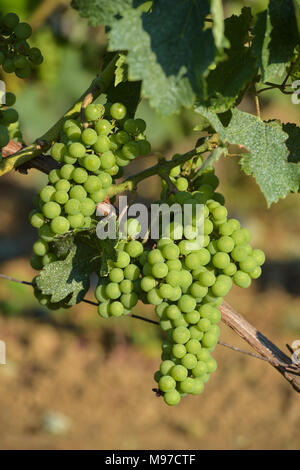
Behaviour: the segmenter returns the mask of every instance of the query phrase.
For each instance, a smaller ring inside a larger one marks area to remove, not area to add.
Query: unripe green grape
[[[200,319],[200,315],[198,311],[194,310],[185,314],[185,320],[190,324],[196,324]]]
[[[170,331],[172,328],[172,324],[170,320],[160,320],[159,324],[161,329],[161,330],[166,331]],[[154,304],[148,300],[148,302],[152,304],[153,306]],[[147,297],[148,299],[148,294]],[[156,306],[158,305],[157,303]]]
[[[80,211],[83,215],[87,217],[93,215],[95,211],[96,207],[96,205],[95,203],[92,199],[88,198],[84,199],[86,200],[81,201],[80,206]]]
[[[49,222],[48,224],[44,224],[39,230],[39,237],[45,241],[47,242],[51,242],[54,238],[56,234],[51,228],[51,226]]]
[[[160,263],[164,262],[164,259],[160,250],[158,249],[154,249],[149,252],[147,260],[149,264],[154,265],[158,263]]]
[[[7,73],[13,73],[15,70],[14,62],[13,59],[7,58],[6,58],[3,63],[2,66],[3,70]]]
[[[176,260],[167,260],[166,263],[168,267],[169,272],[172,271],[179,271],[183,268],[182,267],[181,263],[179,259],[174,259]]]
[[[252,255],[258,265],[261,266],[265,261],[265,255],[263,251],[259,249],[254,249],[252,253]]]
[[[173,328],[180,327],[188,327],[189,325],[186,321],[183,315],[181,315],[181,317],[172,321],[172,324]]]
[[[26,64],[23,68],[19,68],[15,70],[15,74],[18,78],[22,78],[23,79],[28,78],[31,72],[31,69],[29,64]]]
[[[95,298],[100,302],[105,302],[109,300],[109,298],[106,293],[106,284],[100,284],[96,287],[95,292]]]
[[[195,355],[201,350],[201,346],[200,342],[195,339],[190,339],[186,344],[185,346],[188,353],[194,355]],[[183,365],[185,365],[184,363]]]
[[[14,60],[14,65],[16,69],[21,68],[27,67],[26,66],[28,62],[26,57],[22,55],[18,55],[20,56],[15,56],[13,60]]]
[[[6,127],[0,124],[0,150],[8,144],[10,139],[9,136],[9,134]]]
[[[256,279],[260,277],[262,272],[262,270],[260,266],[257,266],[253,271],[249,273],[249,274],[252,279]]]
[[[194,387],[194,378],[188,377],[186,379],[181,382],[180,383],[179,388],[181,392],[185,394],[188,393],[193,393]]]
[[[162,249],[162,254],[166,260],[177,260],[180,254],[180,251],[177,245],[173,244],[166,244]]]
[[[53,219],[59,216],[61,212],[61,208],[60,205],[53,201],[48,201],[50,202],[46,202],[43,207],[43,213],[47,219]]]
[[[74,125],[69,127],[65,130],[65,133],[69,140],[73,141],[74,142],[79,142],[81,138],[81,129],[78,125]]]
[[[224,236],[229,236],[233,233],[234,229],[235,231],[234,224],[231,223],[232,218],[231,220],[230,218],[227,222],[225,222],[219,226],[219,233]]]
[[[189,326],[188,328],[190,332],[190,337],[191,339],[195,339],[199,341],[202,339],[204,333],[198,329],[195,325],[191,325],[193,326]]]
[[[40,270],[43,268],[42,257],[41,257],[37,255],[33,255],[30,260],[30,264],[32,268],[39,271]]]
[[[211,288],[212,293],[217,297],[225,297],[231,288],[232,284],[232,282],[230,278],[227,279],[230,279],[230,284],[218,279],[217,280],[216,282]]]
[[[53,186],[49,185],[46,185],[40,192],[40,199],[45,203],[46,203],[52,200],[55,193],[55,189]]]
[[[166,308],[165,313],[166,317],[171,320],[175,320],[181,317],[182,316],[181,313],[180,309],[175,305],[170,305]]]
[[[198,377],[194,379],[193,385],[193,391],[191,393],[194,395],[199,395],[203,392],[204,388],[204,383],[202,377]]]
[[[18,121],[19,117],[18,113],[15,109],[11,108],[4,110],[2,117],[4,123],[9,125],[10,124],[15,122]]]
[[[69,180],[72,178],[72,175],[75,169],[74,165],[70,164],[64,164],[60,170],[60,174],[62,178],[62,179]]]
[[[131,293],[121,295],[121,301],[125,308],[131,309],[132,308],[138,303],[138,297],[136,293],[135,292],[131,292]]]
[[[55,169],[51,170],[48,176],[49,182],[53,185],[55,185],[59,180],[60,182],[60,170],[58,169]]]
[[[228,254],[227,253],[219,252],[214,255],[212,259],[213,265],[218,269],[225,269],[230,263],[230,258]]]
[[[195,355],[193,354],[187,353],[181,360],[182,365],[188,369],[193,369],[197,364],[197,359]],[[187,349],[187,344],[186,347]]]
[[[91,217],[87,216],[84,216],[84,223],[82,227],[83,228],[89,229],[90,228],[92,224],[92,220]]]
[[[247,253],[247,249],[246,251],[245,245],[238,245],[232,250],[231,255],[232,259],[237,262],[241,262],[247,259],[248,254]]]
[[[198,354],[197,355],[197,359],[200,361],[205,363],[210,360],[211,356],[210,350],[208,348],[202,347]]]
[[[56,191],[54,194],[54,201],[58,203],[59,204],[63,205],[68,201],[69,197],[68,193],[64,191]]]
[[[122,268],[122,269],[129,265],[130,261],[130,257],[128,253],[124,251],[119,251],[117,254],[117,259],[114,263],[114,266],[118,268]]]
[[[200,331],[205,332],[209,331],[211,327],[211,323],[209,319],[207,318],[201,318],[197,324],[197,327]]]
[[[39,239],[34,243],[33,248],[34,253],[39,256],[44,256],[47,252],[49,248],[48,243],[41,239]]]
[[[108,309],[109,314],[112,316],[118,317],[124,314],[124,307],[121,302],[117,301],[110,303]]]
[[[251,282],[251,277],[246,273],[242,271],[239,270],[234,274],[233,279],[234,283],[238,286],[244,288],[246,288],[250,286]]]
[[[147,294],[147,301],[151,304],[156,306],[163,302],[163,300],[160,296],[156,288],[152,288]]]
[[[120,167],[124,167],[128,165],[129,164],[129,160],[125,158],[121,152],[119,151],[117,151],[116,154],[116,165],[118,165]]]
[[[139,267],[134,264],[130,264],[125,267],[124,272],[125,278],[130,280],[133,281],[137,280],[139,276],[140,272]]]
[[[180,359],[185,356],[186,352],[186,349],[184,345],[182,344],[174,344],[172,348],[172,352],[173,356],[179,359]],[[173,364],[174,366],[174,363]]]
[[[124,274],[122,269],[118,268],[114,268],[110,271],[109,275],[109,279],[113,282],[116,283],[120,283],[124,278]]]
[[[148,292],[151,290],[156,287],[157,282],[154,277],[150,276],[144,276],[141,281],[141,287],[143,291]]]
[[[88,154],[83,158],[82,165],[89,171],[94,172],[98,170],[100,168],[101,164],[100,158],[96,155],[92,154]]]
[[[162,361],[162,363],[160,365],[160,372],[162,376],[168,375],[172,367],[175,365],[173,361],[169,360],[164,360],[166,361]]]
[[[185,294],[179,300],[177,305],[182,312],[186,313],[190,312],[194,310],[196,306],[196,300],[192,296]]]
[[[84,188],[80,185],[74,185],[70,190],[70,191],[69,195],[71,199],[76,199],[81,202],[85,200],[87,196],[87,193]],[[98,178],[96,177],[95,177],[96,179]]]
[[[208,361],[206,361],[207,368],[207,372],[210,373],[215,372],[215,371],[217,368],[217,363],[215,359],[211,357]]]
[[[212,220],[206,219],[204,221],[204,235],[208,235],[212,232],[214,227],[212,222],[210,221]]]
[[[170,301],[175,302],[181,297],[182,293],[182,291],[180,287],[178,286],[173,287],[172,285],[172,287],[173,291],[171,296],[169,298]]]
[[[84,145],[78,142],[74,142],[68,146],[68,154],[72,157],[79,159],[84,157],[86,152],[86,149]]]
[[[246,243],[245,234],[242,230],[243,229],[237,229],[232,233],[231,237],[234,241],[236,245],[244,244]]]
[[[95,123],[95,129],[98,135],[107,135],[111,132],[112,128],[112,124],[109,121],[105,119],[101,119]]]
[[[170,371],[170,375],[172,376],[175,381],[180,382],[186,379],[188,374],[188,372],[187,368],[182,365],[179,364],[174,366],[173,367]]]
[[[22,39],[23,40],[27,39],[31,36],[32,32],[32,28],[31,27],[28,23],[22,22],[21,22],[17,24],[14,29],[14,33],[18,39]]]
[[[19,22],[19,18],[17,14],[13,13],[7,13],[2,19],[2,23],[9,29],[14,29],[17,25]]]
[[[105,289],[105,292],[106,294],[109,298],[110,299],[114,300],[120,297],[121,296],[121,292],[118,284],[113,282],[109,282],[111,283],[108,283]]]
[[[95,144],[97,140],[98,136],[97,132],[93,129],[89,128],[82,130],[81,139],[83,143],[83,144],[88,145],[90,146]]]
[[[189,293],[195,298],[198,299],[204,297],[207,293],[207,287],[203,286],[198,280],[191,285],[189,289]]]
[[[58,181],[55,186],[56,191],[65,191],[66,193],[70,190],[71,186],[70,182],[68,180],[62,179]]]
[[[122,153],[124,156],[126,158],[131,160],[139,156],[140,150],[139,145],[138,143],[134,141],[131,141],[123,145],[122,149]]]
[[[110,175],[106,172],[102,172],[98,174],[98,177],[101,183],[102,187],[103,188],[105,189],[111,186],[112,182],[112,179]]]
[[[70,215],[69,214],[67,218],[70,224],[70,227],[74,229],[79,228],[81,228],[84,224],[84,217],[82,213],[77,213],[79,214]]]
[[[152,267],[149,263],[145,263],[143,267],[142,272],[144,276],[148,276],[153,277],[152,274]]]
[[[125,106],[121,103],[115,102],[117,103],[113,103],[110,108],[110,115],[111,115],[113,119],[115,119],[119,121],[125,118],[127,111]]]
[[[222,236],[217,242],[217,247],[219,251],[229,253],[233,250],[235,244],[232,238],[228,236]]]
[[[183,289],[188,289],[188,287],[192,284],[193,280],[193,278],[190,272],[184,269],[185,270],[180,271],[180,279],[179,286]]]
[[[120,289],[122,294],[128,294],[132,292],[134,287],[134,286],[133,282],[127,279],[123,279],[120,283]]]
[[[149,141],[146,140],[142,140],[138,142],[139,150],[139,154],[142,156],[149,154],[151,151],[151,145]]]
[[[75,168],[72,174],[72,178],[76,183],[81,184],[82,184],[86,182],[88,178],[88,174],[86,170],[83,168]]]
[[[98,153],[102,153],[108,151],[110,148],[110,142],[109,138],[105,135],[102,135],[98,136],[97,140],[93,146],[94,150]]]
[[[98,312],[100,316],[104,318],[108,318],[109,316],[109,312],[110,302],[101,302],[98,306]]]
[[[237,270],[237,268],[235,264],[234,263],[230,263],[227,267],[223,269],[223,273],[228,276],[233,276]]]
[[[181,191],[186,191],[188,187],[188,180],[186,178],[180,177],[176,180],[175,184],[178,190]]]
[[[207,363],[202,360],[198,360],[196,366],[192,369],[192,373],[194,376],[195,377],[200,377],[206,374],[208,369],[208,368],[206,364]],[[201,352],[201,348],[200,350],[197,354],[197,359],[198,357],[198,356]]]
[[[155,306],[155,312],[159,318],[165,317],[165,312],[167,308],[170,305],[166,302],[163,302]]]
[[[228,213],[226,208],[222,206],[219,206],[211,210],[213,216],[215,220],[221,220],[226,218]]]
[[[178,327],[174,329],[172,333],[172,338],[175,343],[184,344],[190,339],[190,331],[185,327]]]
[[[66,146],[65,144],[56,142],[53,145],[50,152],[53,159],[59,162],[63,162],[63,158],[66,153]]]
[[[257,264],[255,258],[251,256],[247,256],[245,260],[241,261],[239,264],[240,270],[245,272],[247,273],[251,273],[257,266]]]
[[[64,207],[65,211],[68,215],[75,215],[81,212],[81,202],[76,199],[69,199],[65,205]]]
[[[162,284],[158,290],[160,296],[164,299],[170,299],[173,293],[173,287],[168,284]]]
[[[101,189],[95,192],[90,195],[91,198],[96,204],[103,201],[105,199],[106,195],[106,191],[103,189]]]
[[[42,261],[43,266],[45,266],[53,262],[57,261],[57,256],[53,253],[47,253],[43,256]]]
[[[124,130],[130,134],[130,135],[137,136],[140,132],[137,120],[130,118],[124,122]]]
[[[207,347],[205,348],[210,348],[214,347],[217,343],[218,339],[218,336],[215,334],[209,331],[205,333],[204,334],[202,340],[202,346]]]
[[[102,117],[104,110],[103,106],[95,104],[89,104],[85,109],[84,111],[85,117],[88,121],[96,121]]]
[[[158,263],[157,263],[152,266],[152,275],[156,278],[161,279],[167,276],[168,272],[168,268],[166,264],[162,262]]]
[[[105,169],[103,170],[108,170],[112,168],[115,164],[116,162],[116,158],[114,154],[110,151],[106,151],[102,153],[100,160],[101,164],[101,168]]]
[[[40,65],[43,61],[43,57],[40,50],[36,47],[32,47],[31,49],[30,47],[29,54],[28,52],[30,60],[35,64],[33,65]]]
[[[39,212],[35,212],[30,218],[30,222],[33,227],[38,229],[42,227],[43,226],[45,222],[45,218],[43,214]]]
[[[181,398],[180,393],[176,390],[165,392],[163,398],[166,404],[170,406],[175,406],[180,403]]]

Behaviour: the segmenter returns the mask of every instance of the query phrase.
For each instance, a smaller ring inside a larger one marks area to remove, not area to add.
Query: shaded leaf
[[[288,162],[299,163],[300,161],[300,129],[296,124],[290,123],[285,123],[287,124],[283,124],[283,130],[288,134],[288,138],[286,142],[286,145],[290,153],[288,157]]]
[[[88,19],[91,26],[96,26],[100,24],[111,25],[115,18],[124,12],[132,7],[132,0],[72,0],[71,5],[74,9],[78,10],[81,16]]]

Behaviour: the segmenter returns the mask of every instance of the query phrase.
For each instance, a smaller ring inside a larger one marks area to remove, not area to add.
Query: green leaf
[[[132,0],[72,0],[71,5],[74,9],[78,10],[81,16],[88,19],[91,26],[96,26],[100,24],[104,24],[110,26],[117,16],[123,14],[124,12],[132,7]]]
[[[115,88],[119,83],[124,82],[127,80],[127,67],[125,61],[126,63],[126,55],[121,53],[120,52],[119,57],[116,62],[115,76],[115,80],[114,84]]]
[[[230,48],[226,50],[226,58],[217,64],[216,68],[210,72],[206,80],[206,88],[203,99],[205,106],[219,113],[224,112],[233,106],[246,89],[255,76],[257,69],[256,61],[249,48],[244,45],[249,39],[249,30],[251,26],[252,17],[250,8],[243,8],[240,16],[235,15],[225,20],[225,35],[230,42]]]
[[[295,13],[292,0],[270,0],[269,8],[258,15],[256,24],[253,31],[254,38],[252,45],[252,51],[258,61],[261,70],[263,82],[276,80],[284,74],[286,67],[293,55],[294,49],[298,42],[299,36],[297,32],[297,28],[295,18]]]
[[[51,245],[52,250],[58,255],[67,257],[63,260],[53,262],[45,266],[36,279],[37,286],[42,293],[51,296],[51,302],[55,303],[67,298],[68,305],[73,305],[79,303],[84,297],[90,286],[90,276],[93,271],[100,275],[107,275],[108,271],[108,259],[115,260],[116,254],[114,248],[116,240],[101,240],[97,238],[95,229],[70,233],[64,237],[58,237]]]
[[[156,0],[151,13],[142,13],[137,10],[125,11],[121,19],[113,23],[109,36],[109,50],[115,50],[124,49],[128,51],[127,59],[130,80],[142,80],[142,95],[150,99],[150,104],[163,115],[169,115],[178,111],[182,106],[191,107],[196,95],[203,86],[203,78],[209,67],[214,61],[216,52],[212,30],[208,29],[204,30],[204,18],[209,12],[209,5],[208,0],[190,0],[174,2],[173,0]]]
[[[242,156],[240,161],[243,171],[249,175],[253,175],[265,196],[268,206],[282,198],[286,197],[289,191],[298,191],[300,180],[300,167],[288,161],[289,152],[286,143],[288,136],[282,129],[282,125],[276,121],[264,122],[255,116],[241,111],[237,109],[232,109],[232,117],[227,128],[223,126],[218,116],[200,106],[197,111],[207,119],[218,133],[223,143],[242,145],[247,149],[248,153]]]
[[[211,16],[213,21],[212,26],[212,30],[215,42],[217,49],[221,49],[225,47],[229,47],[229,44],[224,35],[224,24],[223,9],[222,0],[210,0],[211,6]]]
[[[283,130],[288,134],[288,138],[286,142],[286,145],[290,153],[289,152],[288,160],[289,162],[298,163],[300,162],[300,129],[296,124],[290,123],[285,123],[287,124],[283,124]]]

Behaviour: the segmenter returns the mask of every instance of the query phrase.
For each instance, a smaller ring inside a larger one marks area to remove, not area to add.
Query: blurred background
[[[99,318],[95,307],[83,304],[66,311],[49,312],[41,307],[34,298],[31,287],[0,279],[0,339],[7,344],[7,364],[0,367],[0,449],[294,449],[300,447],[300,417],[299,396],[278,373],[266,363],[219,346],[214,353],[219,368],[211,377],[202,396],[186,398],[174,409],[166,406],[151,390],[155,385],[152,374],[159,368],[162,336],[157,327],[132,318],[105,320]],[[230,215],[237,218],[253,232],[253,244],[266,252],[267,259],[262,278],[245,291],[234,286],[227,300],[256,327],[288,353],[285,345],[300,338],[300,195],[291,195],[269,209],[255,181],[241,173],[236,158],[219,160],[216,170]],[[11,75],[4,76],[8,90],[17,93],[17,107],[25,141],[29,143],[46,131],[87,87],[99,69],[106,46],[104,27],[92,28],[71,9],[67,0],[1,0],[2,12],[14,11],[33,25],[34,33],[31,43],[41,49],[45,59],[31,79],[24,82]],[[26,176],[13,172],[0,179],[0,273],[30,281],[35,274],[28,263],[35,234],[28,221],[33,197],[45,183],[45,176],[32,169]],[[191,150],[198,136],[192,129],[197,122],[197,116],[186,110],[179,116],[162,120],[143,100],[136,113],[148,122],[148,137],[155,151],[161,152],[168,158],[175,153]],[[300,108],[292,104],[289,97],[272,90],[261,95],[262,118],[299,123]],[[145,202],[159,197],[160,182],[154,177],[138,186]],[[250,5],[257,11],[263,9],[267,1],[225,1],[226,16],[240,11],[241,6]],[[223,341],[247,349],[247,345],[226,326],[221,325]],[[127,174],[155,164],[156,160],[152,156],[136,160],[127,170]],[[152,308],[138,304],[134,313],[154,318]],[[242,109],[255,113],[254,100],[249,96],[242,104]],[[92,289],[88,297],[93,300]]]

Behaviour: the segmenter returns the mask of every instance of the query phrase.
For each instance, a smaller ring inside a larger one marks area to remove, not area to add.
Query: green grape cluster
[[[5,15],[0,14],[0,34],[2,38],[0,49],[0,64],[6,73],[15,73],[16,76],[23,79],[29,77],[32,66],[40,65],[43,61],[43,57],[40,50],[36,47],[30,47],[28,40],[32,34],[32,28],[27,22],[21,22],[17,14],[13,13],[9,13]]]
[[[20,135],[19,131],[16,131],[18,124],[18,120],[19,118],[18,113],[15,109],[11,107],[15,104],[16,98],[14,94],[10,92],[6,92],[4,97],[3,104],[0,103],[0,150],[8,144],[10,139],[15,138],[15,137],[19,139]],[[13,128],[16,130],[13,133]]]
[[[152,149],[145,137],[146,123],[141,119],[126,119],[127,109],[122,103],[114,103],[105,107],[98,104],[91,104],[86,107],[85,112],[86,126],[79,120],[65,120],[60,140],[54,143],[50,150],[51,157],[59,164],[60,168],[50,171],[47,184],[42,189],[36,201],[36,208],[30,213],[30,223],[38,230],[39,238],[33,246],[34,255],[31,259],[31,264],[34,269],[40,270],[46,265],[56,260],[56,256],[52,251],[51,243],[57,235],[63,235],[72,230],[87,230],[97,224],[96,213],[97,204],[105,200],[108,189],[116,179],[122,175],[122,167],[130,163],[130,161],[140,155],[144,155]]]

